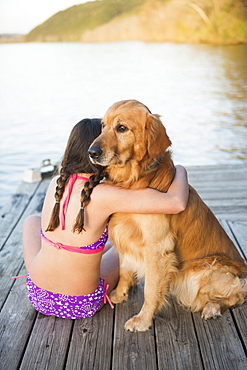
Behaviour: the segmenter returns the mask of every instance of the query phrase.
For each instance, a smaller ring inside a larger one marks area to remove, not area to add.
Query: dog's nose
[[[101,156],[102,152],[102,151],[99,147],[93,146],[91,146],[88,150],[89,156],[93,159],[97,159]]]

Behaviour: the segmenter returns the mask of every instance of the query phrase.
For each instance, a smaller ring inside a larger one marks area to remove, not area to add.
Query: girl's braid
[[[79,212],[77,216],[75,224],[73,228],[73,232],[76,232],[81,233],[82,231],[86,231],[84,228],[84,209],[89,203],[91,198],[91,194],[95,186],[98,185],[103,178],[106,177],[106,174],[103,167],[99,167],[98,166],[96,172],[92,175],[90,177],[89,181],[86,182],[83,189],[81,193],[81,207]]]
[[[65,189],[65,185],[66,185],[71,174],[70,173],[66,168],[67,167],[62,167],[60,171],[60,175],[57,180],[57,183],[55,195],[55,199],[56,201],[54,206],[52,212],[48,227],[45,231],[53,231],[59,226],[60,222],[59,214],[60,212],[60,202],[62,198]]]

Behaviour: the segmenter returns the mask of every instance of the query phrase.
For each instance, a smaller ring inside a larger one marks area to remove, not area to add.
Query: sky
[[[80,4],[95,0],[78,0],[80,1],[72,0],[0,0],[0,34],[26,34],[30,31],[35,27],[42,23],[57,12],[78,4]]]

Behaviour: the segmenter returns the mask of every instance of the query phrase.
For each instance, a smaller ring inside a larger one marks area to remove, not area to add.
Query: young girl
[[[27,279],[28,296],[35,309],[44,314],[73,319],[89,317],[95,314],[107,300],[111,304],[108,295],[118,282],[119,265],[118,256],[114,248],[107,244],[107,226],[110,215],[116,212],[131,213],[159,213],[172,214],[181,212],[185,209],[188,197],[188,187],[186,170],[181,166],[177,166],[175,179],[166,194],[150,188],[139,190],[124,189],[100,183],[104,176],[102,169],[98,169],[91,164],[87,151],[90,145],[101,132],[101,124],[99,119],[83,119],[72,129],[61,165],[60,175],[52,179],[45,198],[41,219],[37,216],[31,216],[25,221],[23,229],[23,250],[25,265],[28,272]]]

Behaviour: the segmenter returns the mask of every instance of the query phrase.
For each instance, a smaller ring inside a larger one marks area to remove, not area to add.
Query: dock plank
[[[75,320],[65,369],[68,370],[76,370],[85,369],[92,370],[111,369],[112,339],[114,316],[114,312],[107,303],[98,313],[98,314],[90,318]]]
[[[197,370],[204,369],[201,358],[200,352],[194,327],[191,313],[180,306],[170,299],[170,306],[161,308],[163,309],[157,314],[154,320],[157,345],[157,349],[159,369],[163,370],[168,369],[178,370],[183,369],[190,369]]]
[[[212,200],[214,199],[219,200],[217,199],[229,200],[229,191],[232,192],[228,189],[213,188],[209,188],[205,187],[204,189],[197,186],[196,189],[201,198],[205,201],[206,200]],[[239,185],[237,191],[233,192],[232,193],[232,199],[234,203],[235,199],[237,199],[237,200],[241,199],[245,200],[247,196],[246,184],[241,187]]]
[[[143,289],[144,285],[143,280],[130,290],[128,301],[115,306],[115,328],[113,342],[113,356],[112,369],[130,369],[137,370],[142,369],[157,370],[156,349],[154,334],[154,326],[149,331],[132,333],[124,331],[124,325],[127,320],[139,312],[143,303]]]
[[[29,338],[25,352],[20,365],[20,370],[32,370],[34,369],[39,370],[48,369],[59,370],[63,369],[67,359],[67,354],[70,343],[70,337],[73,325],[73,320],[64,320],[60,318],[50,316],[48,317],[39,313],[38,314],[34,326]]]
[[[242,344],[246,354],[247,352],[247,302],[245,301],[244,305],[233,308],[231,310],[233,314],[237,327]],[[247,364],[247,359],[246,361],[246,366]]]
[[[235,222],[227,221],[227,223],[235,237],[236,243],[236,245],[239,249],[245,259],[247,259],[247,226],[243,224]]]
[[[228,235],[232,240],[237,248],[244,259],[247,259],[247,226],[234,222],[223,220],[221,220],[221,223]],[[244,304],[240,306],[236,306],[230,310],[238,332],[240,340],[243,346],[245,353],[247,353],[247,300],[245,300]]]
[[[245,353],[240,339],[229,310],[227,310],[220,318],[213,320],[208,320],[206,321],[201,319],[201,313],[197,313],[193,314],[195,326],[201,354],[203,359],[204,367],[211,370],[220,370],[218,369],[230,370],[235,369],[242,370],[246,369],[247,362]]]
[[[31,334],[34,322],[38,312],[31,306],[27,297],[26,290],[23,279],[18,279],[15,284],[15,288],[11,290],[1,312],[0,319],[0,367],[2,370],[11,369],[18,369],[27,343]]]
[[[8,238],[13,229],[26,208],[29,205],[30,201],[37,190],[41,183],[34,183],[30,184],[28,183],[22,182],[18,187],[16,192],[9,200],[0,211],[0,250],[2,249]]]

